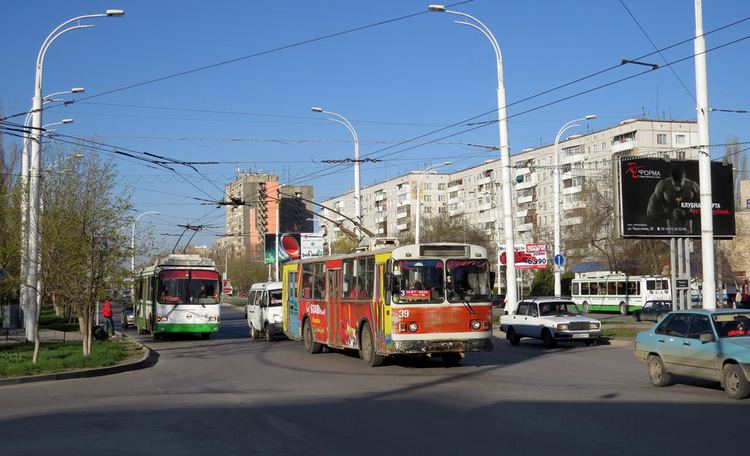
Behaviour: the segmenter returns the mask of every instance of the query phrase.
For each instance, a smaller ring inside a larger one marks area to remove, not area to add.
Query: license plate
[[[579,333],[577,334],[573,334],[572,337],[575,338],[589,338],[589,334],[585,333]]]

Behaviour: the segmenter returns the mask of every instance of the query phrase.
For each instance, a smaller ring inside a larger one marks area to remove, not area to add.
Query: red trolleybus
[[[457,365],[465,352],[492,350],[491,283],[486,249],[475,245],[449,243],[413,245],[294,261],[284,265],[282,306],[284,331],[290,339],[303,340],[309,353],[319,353],[324,346],[358,350],[362,359],[372,366],[380,365],[386,357],[393,355],[425,354],[441,356],[446,364]]]

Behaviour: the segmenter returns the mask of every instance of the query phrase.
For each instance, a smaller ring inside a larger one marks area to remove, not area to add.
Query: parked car
[[[643,306],[643,307],[632,312],[635,321],[639,322],[645,320],[650,320],[657,321],[664,315],[668,313],[672,310],[672,303],[668,300],[648,300]]]
[[[519,302],[514,313],[502,315],[500,319],[501,330],[506,333],[506,337],[512,345],[518,345],[521,338],[526,337],[541,339],[545,347],[551,347],[560,341],[583,341],[588,345],[594,345],[601,335],[601,321],[582,316],[574,302],[570,300],[552,297],[541,297],[539,298],[526,298]]]
[[[704,309],[671,312],[652,328],[637,335],[635,341],[635,357],[647,364],[649,376],[653,385],[660,387],[670,384],[672,374],[695,377],[719,381],[729,398],[740,399],[750,396],[750,311],[729,309],[708,310]]]
[[[122,308],[120,323],[123,330],[131,326],[135,326],[135,319],[134,310],[132,306],[128,306]]]

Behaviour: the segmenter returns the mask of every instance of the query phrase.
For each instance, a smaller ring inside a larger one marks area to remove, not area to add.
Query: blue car
[[[665,386],[670,383],[672,374],[720,381],[729,398],[742,399],[750,396],[750,310],[725,309],[713,310],[694,309],[686,311],[676,311],[668,314],[650,330],[639,333],[635,340],[635,357],[647,364],[650,378],[654,386]]]

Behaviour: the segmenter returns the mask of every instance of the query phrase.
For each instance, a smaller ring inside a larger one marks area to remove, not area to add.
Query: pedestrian
[[[115,334],[115,329],[113,319],[112,303],[106,298],[102,301],[102,315],[104,319],[105,325],[105,332],[109,333],[111,327],[111,335],[114,336]]]

